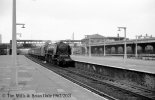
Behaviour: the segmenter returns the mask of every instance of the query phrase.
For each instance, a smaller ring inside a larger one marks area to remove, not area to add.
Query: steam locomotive
[[[29,50],[29,54],[40,59],[50,63],[65,67],[66,66],[72,65],[74,64],[73,61],[70,56],[71,54],[71,46],[70,48],[69,44],[65,43],[61,41],[62,42],[52,43],[44,43],[46,44],[42,46],[37,48],[33,48]]]

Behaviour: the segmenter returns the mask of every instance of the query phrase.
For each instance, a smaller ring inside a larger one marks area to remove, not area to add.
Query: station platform
[[[30,60],[24,56],[20,55],[17,56],[17,66],[15,67],[12,66],[12,56],[8,55],[4,55],[6,56],[0,56],[0,100],[107,100],[107,99],[100,96],[66,79],[53,72]],[[16,80],[17,85],[12,85]],[[13,70],[17,72],[14,74]]]
[[[102,65],[104,66],[117,68],[121,69],[125,69],[135,71],[142,72],[146,73],[155,74],[155,61],[151,60],[153,61],[148,60],[132,59],[128,59],[124,60],[123,57],[119,57],[107,56],[103,57],[105,56],[100,57],[92,56],[91,57],[87,56],[75,55],[71,55],[71,58],[75,61],[81,62],[94,64],[98,65]]]

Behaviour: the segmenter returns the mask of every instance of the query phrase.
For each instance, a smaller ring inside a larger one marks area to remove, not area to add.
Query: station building
[[[110,42],[115,41],[124,40],[124,37],[119,37],[119,35],[116,37],[105,37],[99,34],[95,34],[91,35],[85,35],[85,38],[81,40],[82,44],[84,44],[88,45],[89,43],[92,44],[102,43],[106,42]]]

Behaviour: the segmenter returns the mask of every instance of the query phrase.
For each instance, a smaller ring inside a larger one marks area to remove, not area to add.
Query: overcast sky
[[[118,33],[120,33],[120,36],[124,36],[123,30],[120,32],[117,31],[119,26],[127,27],[127,38],[135,38],[135,35],[144,35],[146,34],[155,36],[155,0],[17,0],[17,23],[25,23],[27,28],[23,29],[19,27],[21,26],[17,26],[17,33],[22,33],[22,37],[17,38],[24,39],[29,39],[53,40],[72,39],[72,35],[74,31],[75,39],[80,39],[84,38],[84,35],[95,34],[97,33],[104,36],[117,36]],[[0,0],[0,34],[2,34],[3,42],[8,42],[12,37],[12,0]]]

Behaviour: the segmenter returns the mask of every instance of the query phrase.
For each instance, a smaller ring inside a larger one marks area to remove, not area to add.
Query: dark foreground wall
[[[155,92],[155,74],[152,74],[140,72],[128,70],[116,68],[105,66],[91,64],[87,63],[79,62],[75,62],[75,67],[79,69],[86,70],[92,72],[97,73],[101,75],[109,77],[115,80],[123,83],[130,84],[138,86],[149,89],[150,90],[154,90]]]

